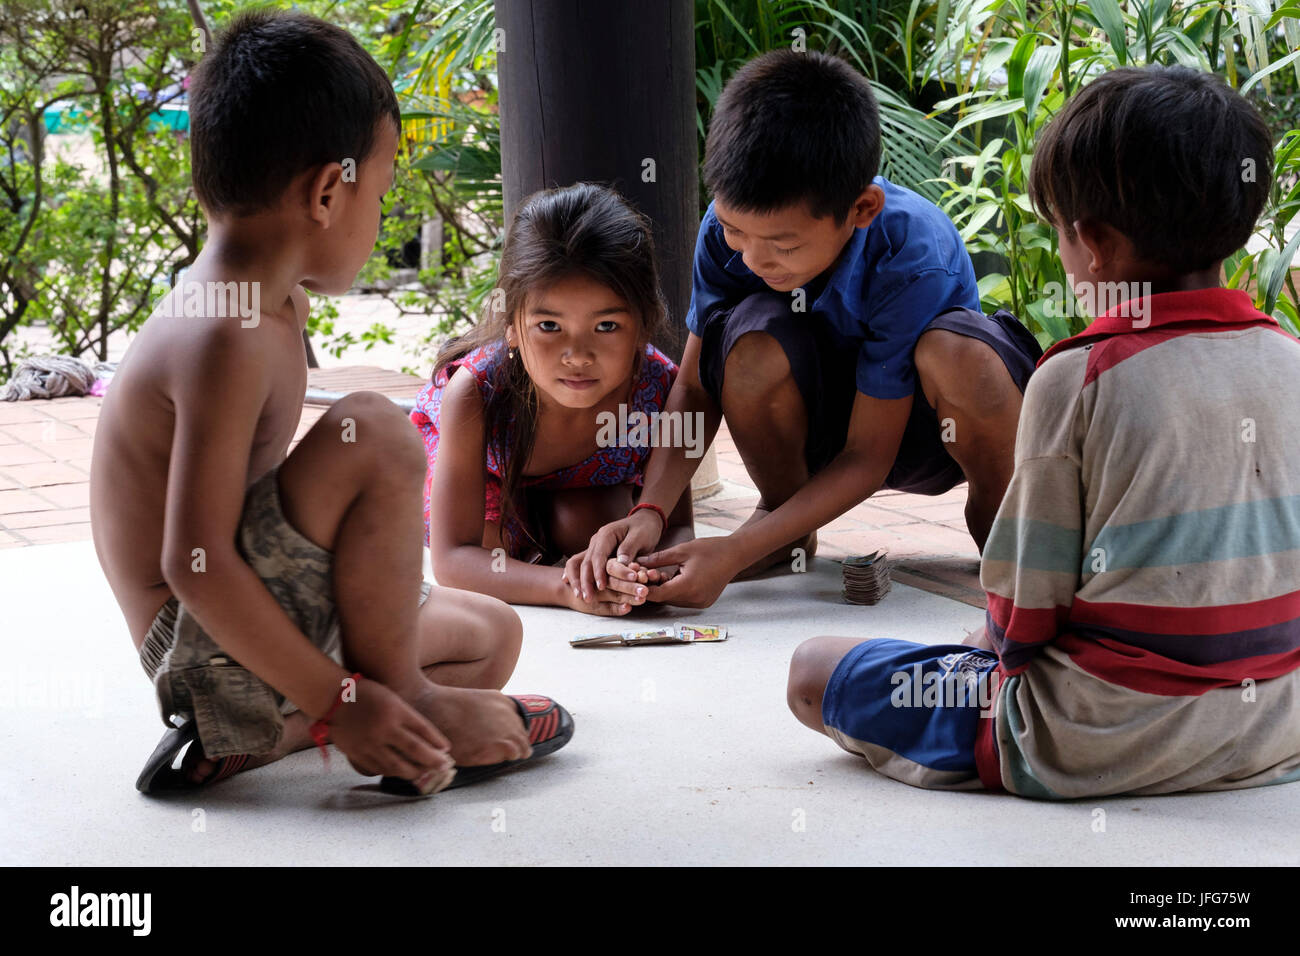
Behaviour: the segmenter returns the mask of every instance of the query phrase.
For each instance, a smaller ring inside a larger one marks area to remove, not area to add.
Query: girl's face
[[[562,407],[576,409],[591,408],[628,383],[638,350],[644,347],[639,320],[626,301],[608,287],[585,275],[574,275],[528,292],[519,320],[507,331],[508,345],[519,348],[525,368],[544,398]]]

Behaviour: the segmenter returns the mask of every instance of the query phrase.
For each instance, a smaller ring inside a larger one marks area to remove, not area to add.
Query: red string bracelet
[[[320,749],[327,769],[329,765],[329,757],[326,745],[329,741],[329,723],[334,716],[339,706],[344,703],[343,695],[347,689],[347,679],[341,683],[340,692],[328,711],[324,716],[311,724],[309,729],[310,735]],[[359,672],[351,675],[354,687],[363,678]]]
[[[643,509],[647,510],[651,510],[661,519],[663,530],[666,530],[668,525],[667,517],[661,507],[651,503],[646,502],[640,503],[633,506],[628,513],[627,517],[631,517],[636,512]]]

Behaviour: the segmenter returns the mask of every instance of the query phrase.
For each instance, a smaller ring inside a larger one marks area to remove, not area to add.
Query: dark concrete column
[[[699,222],[693,0],[496,0],[503,179],[506,222],[519,201],[534,191],[584,180],[611,184],[652,220],[665,295],[669,306],[669,329],[658,346],[677,360],[685,338],[684,315],[689,304],[692,254]]]

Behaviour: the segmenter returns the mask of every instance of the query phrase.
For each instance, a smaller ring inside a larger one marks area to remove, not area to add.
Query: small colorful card
[[[698,625],[678,624],[678,638],[683,641],[695,643],[726,641],[729,632],[725,626],[715,625]]]
[[[613,632],[575,636],[569,642],[573,647],[618,645],[628,646],[646,644],[679,644],[717,642],[727,640],[728,630],[725,626],[678,624],[674,626],[650,630]]]

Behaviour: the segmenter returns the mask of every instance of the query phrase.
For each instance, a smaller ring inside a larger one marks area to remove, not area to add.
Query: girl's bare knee
[[[579,513],[574,509],[557,503],[552,505],[552,511],[548,525],[549,537],[555,548],[565,555],[576,554],[586,549],[592,534],[600,527],[599,523],[592,522],[589,516]]]

